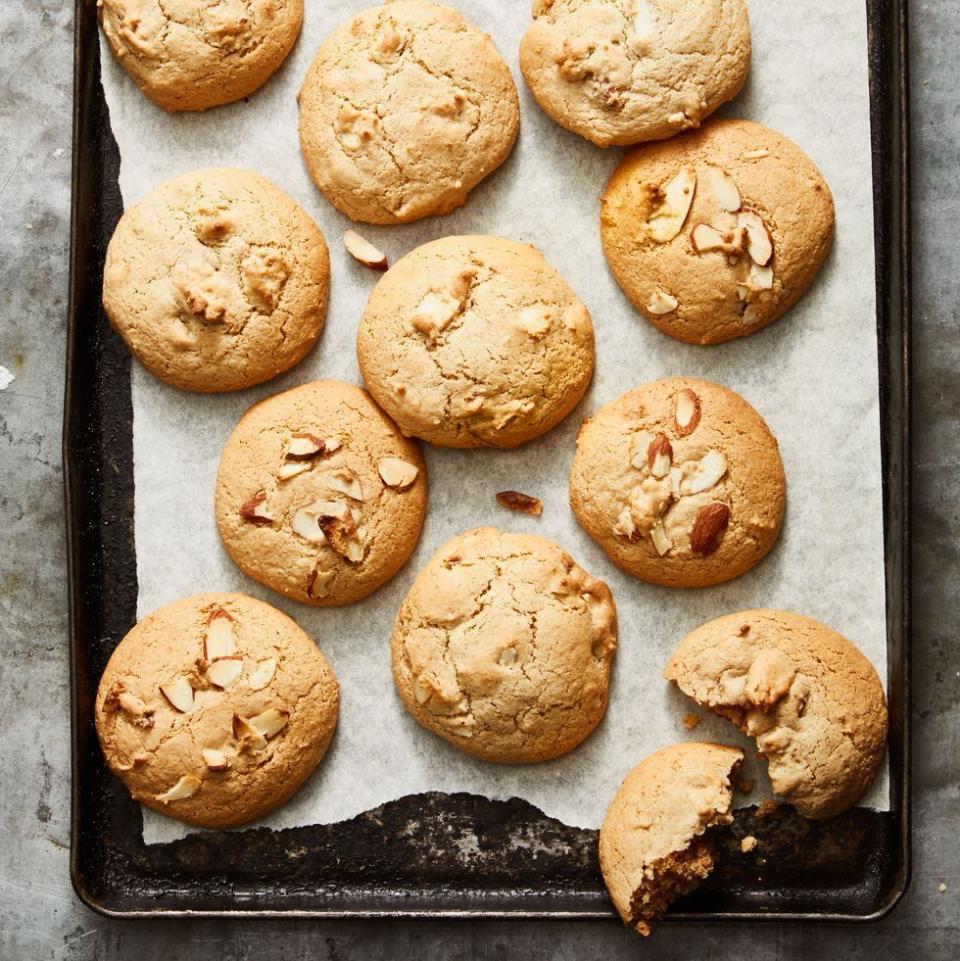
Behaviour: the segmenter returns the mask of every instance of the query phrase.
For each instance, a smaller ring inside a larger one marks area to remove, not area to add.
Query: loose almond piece
[[[739,210],[742,202],[740,193],[736,184],[727,172],[715,166],[706,166],[705,171],[705,177],[709,187],[722,209],[732,213]]]
[[[247,719],[251,727],[265,738],[270,739],[280,732],[286,725],[290,716],[288,711],[272,708],[268,709],[253,717]]]
[[[687,482],[685,492],[692,495],[707,491],[714,487],[723,477],[727,472],[728,466],[726,457],[722,452],[715,450],[710,450],[701,460]]]
[[[419,473],[419,469],[400,458],[394,457],[381,458],[378,464],[378,471],[383,482],[388,487],[399,490],[403,490],[411,486],[415,481]]]
[[[669,242],[680,233],[688,215],[695,194],[697,179],[694,167],[687,166],[682,168],[663,189],[664,201],[658,209],[649,217],[648,224],[651,238],[655,241],[661,243]]]
[[[156,796],[155,800],[161,803],[165,804],[176,801],[188,799],[197,793],[201,786],[201,780],[193,774],[186,774],[180,778],[176,784],[164,793]]]
[[[652,296],[648,306],[648,311],[652,314],[658,316],[669,314],[677,309],[678,305],[678,300],[670,294],[664,291],[658,290]]]
[[[495,495],[498,503],[505,508],[535,516],[542,516],[542,503],[540,499],[517,491],[503,491]]]
[[[186,713],[192,709],[194,702],[194,690],[186,676],[181,676],[166,684],[159,685],[160,691],[173,707],[182,713]]]
[[[711,225],[704,223],[697,223],[691,233],[691,241],[695,251],[701,253],[722,249],[725,245],[723,234]]]
[[[388,261],[386,255],[354,230],[348,229],[343,236],[344,245],[349,254],[360,263],[375,270],[385,271],[388,267]]]
[[[218,609],[211,614],[204,639],[204,655],[207,661],[211,662],[219,658],[230,657],[236,653],[236,648],[233,631],[233,620],[226,610]]]
[[[266,505],[267,495],[265,491],[260,491],[255,494],[239,508],[239,512],[240,516],[243,520],[255,523],[271,523],[274,519],[270,513]]]
[[[270,658],[259,663],[254,670],[249,676],[248,683],[250,688],[255,691],[264,689],[269,685],[275,675],[277,664],[277,659]]]
[[[708,556],[717,550],[722,535],[728,526],[730,513],[727,504],[717,502],[702,506],[696,517],[690,536],[691,548],[694,552],[703,556]]]
[[[309,433],[293,433],[286,449],[286,457],[291,460],[309,459],[319,455],[325,451],[325,441]]]
[[[672,446],[664,433],[659,433],[650,444],[647,451],[647,465],[653,477],[663,478],[670,472],[673,454]]]
[[[201,751],[204,762],[209,770],[214,771],[222,771],[228,769],[230,765],[229,759],[224,751],[218,749],[206,748]]]
[[[675,412],[675,424],[677,432],[680,436],[687,436],[693,433],[700,421],[701,415],[701,407],[699,398],[693,390],[688,388],[681,391],[677,398]]]
[[[748,237],[747,250],[754,263],[762,267],[767,265],[773,256],[773,243],[767,227],[762,218],[753,211],[746,210],[738,213],[738,225],[746,229]]]
[[[207,676],[214,685],[224,690],[236,682],[243,672],[243,658],[238,656],[219,658],[211,663],[206,670]]]

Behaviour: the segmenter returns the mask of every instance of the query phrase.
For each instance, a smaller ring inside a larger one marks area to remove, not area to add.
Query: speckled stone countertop
[[[960,653],[956,627],[960,557],[960,242],[950,216],[960,208],[960,12],[956,0],[916,0],[911,4],[915,293],[914,416],[914,860],[912,888],[890,918],[871,926],[685,924],[665,927],[643,945],[613,922],[401,922],[109,922],[82,907],[69,881],[69,711],[66,578],[60,447],[66,313],[71,139],[73,4],[62,0],[0,0],[0,263],[4,287],[0,302],[0,364],[16,377],[0,394],[0,720],[0,961],[39,961],[43,959],[170,961],[317,959],[369,961],[384,959],[620,959],[642,955],[652,959],[792,958],[941,959],[955,956],[960,942]]]

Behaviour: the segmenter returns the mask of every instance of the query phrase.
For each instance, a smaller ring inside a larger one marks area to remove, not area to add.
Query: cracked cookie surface
[[[175,387],[204,392],[236,390],[260,383],[294,366],[306,355],[320,334],[326,318],[330,272],[327,247],[321,230],[293,200],[259,174],[240,169],[211,168],[190,172],[166,181],[124,212],[109,243],[104,270],[103,303],[109,319],[137,359],[154,375]]]
[[[313,641],[290,618],[267,604],[241,594],[200,594],[166,605],[138,622],[114,650],[100,682],[94,710],[97,731],[107,764],[139,803],[189,824],[212,828],[236,827],[262,817],[294,795],[325,754],[337,724],[340,691],[332,669]]]
[[[780,318],[807,291],[825,260],[833,239],[835,212],[830,190],[816,166],[794,143],[769,128],[742,119],[712,120],[701,129],[663,143],[640,146],[627,154],[613,173],[601,200],[600,224],[604,252],[613,276],[635,307],[662,332],[691,344],[713,344],[748,335]]]
[[[536,535],[505,533],[493,528],[478,528],[453,538],[438,551],[418,575],[397,616],[392,637],[393,672],[397,690],[408,711],[424,727],[469,754],[486,761],[515,764],[545,761],[571,751],[593,731],[606,711],[611,663],[616,647],[616,610],[608,587],[582,569],[558,545]]]
[[[384,275],[371,294],[358,331],[357,348],[360,370],[372,395],[406,434],[446,447],[514,447],[549,431],[577,405],[589,385],[594,363],[594,334],[589,312],[573,291],[534,247],[498,237],[454,236],[424,244],[405,256]]]
[[[721,583],[747,572],[769,552],[779,535],[785,510],[786,482],[777,442],[760,415],[738,394],[717,384],[688,378],[670,378],[638,386],[585,420],[579,432],[570,478],[570,502],[577,520],[621,569],[648,582],[675,587],[700,587]]]
[[[427,498],[427,469],[417,442],[404,438],[367,392],[349,383],[319,380],[267,398],[247,410],[228,439],[218,468],[215,507],[217,523],[226,551],[246,574],[294,600],[321,607],[352,603],[372,593],[401,569],[417,542],[425,514]]]
[[[608,809],[600,831],[599,856],[602,874],[612,901],[625,924],[645,935],[650,933],[649,922],[660,918],[673,900],[693,890],[714,869],[708,831],[731,823],[733,794],[731,781],[744,757],[739,749],[710,743],[688,742],[661,749],[639,763],[624,779]]]
[[[299,93],[301,148],[311,177],[332,204],[354,220],[380,224],[401,223],[451,211],[464,203],[470,190],[508,158],[519,129],[519,102],[512,75],[490,38],[472,26],[454,9],[422,0],[401,0],[360,12],[336,29],[320,48]]]
[[[870,785],[883,758],[887,731],[887,710],[883,687],[873,665],[849,640],[827,626],[803,615],[769,610],[751,610],[718,618],[696,629],[681,642],[665,668],[664,675],[698,703],[729,719],[755,740],[761,756],[767,758],[774,792],[805,817],[823,819],[838,815],[856,803]]]
[[[699,126],[700,122],[741,91],[749,68],[751,51],[749,20],[744,0],[533,0],[533,20],[520,45],[520,67],[527,84],[543,110],[559,124],[602,147],[670,138],[681,131]]]
[[[115,58],[150,100],[168,111],[196,111],[236,101],[254,92],[278,69],[294,45],[303,23],[303,0],[98,0],[98,15],[106,39]]]

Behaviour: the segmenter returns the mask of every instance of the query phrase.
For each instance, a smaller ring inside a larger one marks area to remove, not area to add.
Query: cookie
[[[305,79],[299,98],[301,147],[311,178],[334,206],[353,220],[379,224],[401,223],[448,212],[464,204],[470,190],[506,160],[518,135],[519,100],[510,72],[490,38],[469,24],[455,9],[422,0],[399,0],[357,13],[335,30],[321,46]]]
[[[610,898],[625,924],[644,935],[650,934],[650,922],[661,918],[672,901],[696,888],[713,870],[714,863],[710,832],[732,822],[732,780],[744,757],[739,749],[716,744],[689,742],[661,749],[638,764],[621,784],[607,812],[600,831],[599,852],[601,870]]]
[[[339,381],[318,381],[269,397],[247,410],[227,441],[218,469],[215,506],[217,523],[226,550],[244,573],[291,599],[319,607],[349,604],[369,595],[399,571],[417,543],[426,510],[428,473],[417,443],[404,438],[363,389]]]
[[[523,76],[541,108],[557,123],[602,147],[665,139],[700,125],[701,121],[741,91],[749,68],[751,49],[749,18],[742,0],[551,0],[533,0],[533,22],[520,43],[520,65]]]
[[[139,803],[187,823],[208,828],[231,828],[261,818],[291,797],[306,780],[327,751],[337,723],[340,688],[329,664],[311,639],[287,616],[265,603],[240,594],[209,593],[193,596],[164,606],[137,623],[114,650],[101,679],[95,704],[95,723],[106,763]]]
[[[256,91],[283,63],[299,35],[303,17],[303,0],[178,0],[174,3],[151,0],[99,0],[97,7],[102,30],[114,56],[148,98],[167,111],[197,111],[239,100]]]
[[[849,640],[825,625],[802,615],[769,610],[753,610],[717,618],[692,632],[680,644],[667,665],[663,675],[700,704],[725,717],[756,740],[760,755],[767,758],[774,792],[807,818],[824,819],[840,814],[855,804],[871,784],[884,755],[887,731],[887,710],[882,684],[872,664]]]
[[[391,640],[395,686],[406,708],[419,724],[476,758],[508,765],[547,761],[571,751],[593,731],[606,711],[611,662],[616,648],[616,609],[608,587],[582,569],[556,544],[535,535],[507,533],[488,527],[465,532],[446,543],[417,576],[398,613]]]
[[[809,287],[828,254],[834,232],[834,206],[829,188],[814,164],[796,145],[772,130],[744,120],[714,120],[700,130],[663,143],[634,148],[617,167],[602,197],[600,222],[604,252],[614,277],[634,306],[662,332],[694,344],[713,344],[750,334],[780,318]]]
[[[104,271],[103,304],[110,321],[137,359],[154,375],[177,388],[206,392],[233,391],[257,384],[291,368],[305,356],[319,336],[326,318],[330,272],[327,247],[320,229],[296,203],[261,175],[243,169],[211,168],[186,173],[163,183],[123,213],[108,247]]]
[[[727,581],[748,571],[768,553],[779,535],[785,510],[786,482],[777,443],[762,417],[739,395],[719,385],[689,378],[672,378],[649,383],[633,389],[583,422],[570,475],[570,501],[577,520],[621,569],[648,582],[673,587],[703,587]]]
[[[497,237],[461,236],[443,238],[416,248],[385,273],[372,292],[359,327],[357,345],[359,365],[369,391],[405,433],[445,447],[514,447],[550,430],[576,406],[590,383],[594,360],[593,328],[589,313],[581,301],[534,247]]]

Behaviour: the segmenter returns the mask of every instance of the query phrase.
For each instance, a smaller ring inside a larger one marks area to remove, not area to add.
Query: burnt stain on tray
[[[123,208],[118,183],[120,159],[100,81],[97,23],[93,4],[77,5],[74,201],[70,332],[64,429],[70,575],[73,707],[73,787],[71,873],[79,896],[95,910],[122,915],[220,914],[333,915],[612,916],[597,862],[597,832],[564,825],[522,799],[494,800],[467,794],[430,793],[403,797],[338,824],[196,833],[166,844],[144,844],[140,808],[106,769],[93,731],[92,708],[97,681],[113,649],[135,620],[138,590],[133,532],[134,490],[130,356],[105,319],[99,298],[106,245]],[[754,807],[737,811],[733,825],[715,835],[717,869],[700,889],[673,905],[669,915],[705,919],[780,917],[856,920],[888,911],[906,887],[909,864],[908,752],[905,623],[907,563],[904,520],[907,404],[904,366],[908,345],[909,260],[899,198],[904,188],[902,116],[901,0],[868,0],[875,170],[877,174],[877,261],[887,550],[891,728],[890,759],[892,812],[855,809],[825,824],[803,820],[785,805],[762,817]],[[756,837],[756,848],[744,853],[741,840]]]

